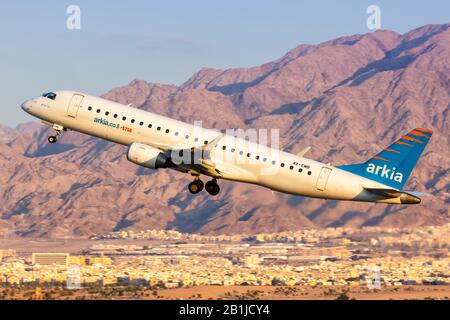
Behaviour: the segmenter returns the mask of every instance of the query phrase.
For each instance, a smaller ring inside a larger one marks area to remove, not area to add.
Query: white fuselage
[[[329,165],[292,154],[230,135],[224,135],[211,150],[210,159],[221,173],[219,178],[255,184],[277,191],[291,194],[328,199],[368,201],[375,202],[385,202],[383,199],[365,191],[363,187],[380,188],[387,188],[387,186]],[[60,126],[127,146],[135,142],[144,144],[165,146],[175,149],[196,147],[200,148],[220,135],[218,131],[203,128],[149,112],[86,94],[68,91],[58,91],[54,100],[44,97],[35,98],[22,103],[22,109],[49,124]]]

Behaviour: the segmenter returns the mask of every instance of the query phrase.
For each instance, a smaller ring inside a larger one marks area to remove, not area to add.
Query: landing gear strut
[[[205,190],[211,195],[214,196],[220,193],[220,188],[218,184],[216,179],[214,179],[212,180],[207,182],[205,186]]]
[[[61,134],[62,131],[66,129],[65,128],[59,125],[55,124],[54,123],[53,128],[55,131],[55,135],[49,136],[48,138],[48,142],[52,144],[56,143],[58,139]]]
[[[190,193],[195,194],[196,194],[203,190],[204,186],[204,183],[197,177],[195,180],[188,185],[188,190],[189,188]]]

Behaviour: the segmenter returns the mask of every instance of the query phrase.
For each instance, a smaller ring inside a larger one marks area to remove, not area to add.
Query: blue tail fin
[[[342,169],[400,190],[406,182],[423,151],[432,136],[432,131],[427,129],[417,128],[403,136],[393,144],[376,155],[364,163],[358,164],[339,166],[338,168]]]

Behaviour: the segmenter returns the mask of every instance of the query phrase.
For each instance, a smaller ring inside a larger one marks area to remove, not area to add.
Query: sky
[[[121,1],[80,1],[42,0],[38,1],[0,0],[0,63],[1,111],[0,124],[12,126],[33,119],[18,107],[23,101],[47,91],[68,89],[99,95],[115,87],[125,85],[137,77],[146,81],[179,85],[203,67],[218,68],[251,67],[277,59],[293,48],[303,43],[316,44],[341,36],[371,32],[366,25],[368,16],[366,12],[368,5],[378,5],[381,11],[381,28],[403,33],[426,24],[450,23],[450,0],[407,1],[349,0],[345,1],[243,0],[217,1],[213,0]],[[67,28],[68,13],[67,9],[71,4],[80,7],[80,29],[71,30]]]

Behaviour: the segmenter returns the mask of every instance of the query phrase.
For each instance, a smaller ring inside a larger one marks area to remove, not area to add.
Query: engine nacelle
[[[152,169],[166,168],[170,166],[170,159],[161,152],[161,150],[152,147],[141,143],[134,142],[129,146],[127,154],[127,158],[130,162]]]

